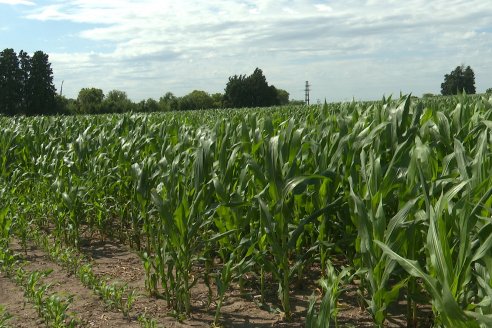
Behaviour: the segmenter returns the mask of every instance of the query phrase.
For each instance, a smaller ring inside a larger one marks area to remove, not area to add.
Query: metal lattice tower
[[[305,104],[309,106],[310,102],[310,96],[309,94],[310,90],[310,86],[308,81],[306,81],[305,86]]]

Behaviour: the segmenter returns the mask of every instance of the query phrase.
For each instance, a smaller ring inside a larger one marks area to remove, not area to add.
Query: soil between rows
[[[25,301],[23,293],[20,287],[16,286],[13,281],[6,277],[2,273],[0,276],[0,305],[4,306],[6,311],[14,316],[7,322],[13,327],[26,328],[42,326],[42,320],[38,318],[38,316],[34,308],[29,304],[24,303]]]

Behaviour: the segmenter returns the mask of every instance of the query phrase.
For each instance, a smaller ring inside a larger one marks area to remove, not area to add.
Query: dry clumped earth
[[[61,267],[50,260],[48,254],[33,245],[29,245],[28,253],[24,255],[22,247],[14,241],[11,245],[11,250],[22,255],[26,262],[25,270],[52,270],[51,274],[44,278],[44,282],[51,284],[50,290],[66,297],[73,295],[73,300],[69,309],[84,327],[140,327],[136,315],[145,313],[147,317],[156,319],[160,327],[211,327],[215,310],[214,304],[207,308],[207,286],[200,280],[192,290],[192,316],[181,322],[171,316],[164,300],[149,297],[145,290],[145,276],[139,256],[123,246],[116,243],[100,241],[85,244],[81,249],[85,256],[92,260],[94,273],[107,277],[112,281],[118,281],[136,289],[139,296],[135,302],[129,319],[124,318],[122,313],[107,307],[102,300],[89,289],[83,286],[78,278],[69,274]],[[240,328],[265,327],[304,327],[304,321],[310,295],[317,290],[316,281],[293,289],[292,302],[293,315],[291,321],[285,321],[280,313],[266,309],[258,304],[256,292],[252,289],[246,291],[243,296],[240,292],[238,286],[233,286],[227,295],[222,308],[222,327]],[[9,322],[10,326],[24,328],[45,326],[30,303],[26,303],[22,289],[4,275],[0,273],[0,302],[13,317]],[[373,327],[373,322],[367,311],[363,311],[358,304],[357,286],[350,286],[342,295],[339,306],[340,310],[338,318],[340,327]],[[396,315],[392,315],[387,322],[386,327],[406,327],[404,312],[405,308],[403,303],[396,307]],[[271,290],[268,301],[270,309],[280,307],[276,301],[275,290]],[[423,319],[421,327],[428,326]]]

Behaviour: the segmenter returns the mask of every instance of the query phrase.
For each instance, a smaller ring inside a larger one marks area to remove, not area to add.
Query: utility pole
[[[306,81],[305,86],[305,104],[309,106],[310,102],[310,96],[309,94],[310,90],[310,86],[308,81]]]

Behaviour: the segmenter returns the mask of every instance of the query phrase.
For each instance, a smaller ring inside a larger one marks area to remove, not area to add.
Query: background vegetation
[[[224,94],[216,93],[211,95],[204,91],[194,90],[185,96],[177,97],[169,91],[157,101],[151,98],[135,103],[130,100],[125,91],[111,90],[106,96],[102,90],[94,87],[82,88],[76,99],[68,99],[62,95],[62,89],[58,95],[53,82],[53,72],[47,55],[41,51],[37,51],[32,58],[25,52],[21,50],[17,56],[13,49],[7,48],[0,53],[0,114],[12,115],[69,114],[95,114],[133,112],[155,112],[220,108],[263,107],[304,103],[296,100],[290,101],[288,92],[269,84],[261,69],[256,68],[251,75],[235,75],[230,77],[225,87]],[[441,95],[453,95],[463,92],[470,94],[476,94],[474,71],[468,66],[461,65],[445,76],[441,88]],[[427,93],[423,97],[433,96]]]
[[[205,109],[231,107],[261,107],[279,105],[285,105],[289,103],[289,93],[268,84],[262,70],[258,68],[249,76],[242,75],[230,77],[225,89],[225,94],[217,93],[211,95],[204,91],[195,90],[182,97],[177,97],[169,91],[157,101],[151,98],[135,103],[128,98],[126,92],[118,90],[110,90],[106,96],[102,90],[94,87],[82,88],[76,99],[68,99],[62,95],[62,89],[58,95],[53,82],[53,72],[48,59],[48,55],[40,51],[36,52],[32,58],[25,52],[21,50],[17,56],[13,49],[4,49],[0,54],[0,114],[12,115],[69,114],[95,114],[133,112],[149,112]]]

